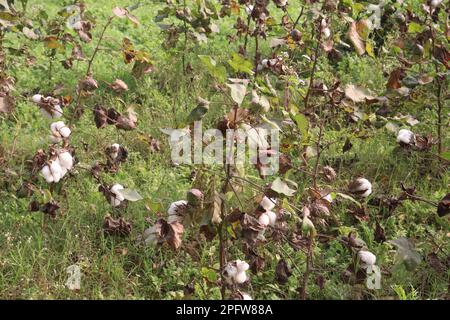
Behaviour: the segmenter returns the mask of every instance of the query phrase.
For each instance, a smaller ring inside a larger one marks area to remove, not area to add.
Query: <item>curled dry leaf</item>
[[[334,169],[330,166],[324,166],[322,170],[322,174],[326,181],[331,182],[332,182],[335,180],[336,180],[337,175]]]
[[[109,214],[104,217],[103,230],[105,234],[109,235],[122,236],[126,236],[130,235],[132,228],[131,224],[125,221],[126,220],[122,217],[118,218],[120,219],[116,219],[112,218]]]
[[[80,80],[78,86],[78,90],[82,91],[91,92],[97,89],[98,89],[98,84],[96,80],[90,75],[89,75],[84,78]]]
[[[96,105],[94,108],[93,112],[94,114],[94,120],[97,128],[100,129],[105,127],[108,123],[108,111],[103,107],[99,105]]]
[[[292,272],[291,268],[285,259],[280,259],[276,267],[275,278],[277,282],[281,284],[285,284],[288,282],[289,278],[292,274]]]
[[[257,219],[249,215],[244,213],[245,214],[242,214],[240,223],[242,228],[242,234],[245,239],[250,242],[254,242],[257,238],[260,232],[264,230],[265,226],[261,225]]]
[[[365,99],[370,100],[374,99],[374,98],[367,89],[364,88],[353,84],[348,84],[345,88],[345,93],[346,97],[356,103],[363,102],[367,101]]]
[[[353,21],[350,25],[349,31],[348,32],[348,36],[350,40],[354,46],[356,51],[358,55],[362,55],[365,53],[366,49],[365,42],[360,36],[358,32],[357,22]]]
[[[387,84],[387,88],[390,89],[398,89],[402,87],[401,81],[405,76],[406,75],[404,69],[402,68],[396,68],[398,69],[394,69],[390,74],[389,79]]]
[[[123,81],[119,79],[116,79],[110,86],[111,89],[118,93],[122,93],[123,92],[128,91],[128,85]]]
[[[151,244],[156,244],[160,245],[164,243],[168,243],[172,249],[177,250],[181,246],[182,242],[181,238],[184,232],[183,224],[177,221],[174,221],[170,223],[163,219],[159,219],[154,226],[146,230],[142,236],[138,238],[138,241],[143,242],[148,245]]]
[[[440,217],[442,217],[449,214],[450,212],[450,193],[447,194],[447,195],[442,198],[438,204],[437,212]]]
[[[56,212],[60,207],[58,203],[55,201],[51,201],[47,203],[42,206],[41,211],[53,218],[56,218],[57,213]]]

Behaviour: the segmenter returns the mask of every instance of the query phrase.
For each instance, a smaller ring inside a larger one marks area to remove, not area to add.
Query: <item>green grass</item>
[[[160,45],[164,40],[153,19],[159,5],[149,5],[135,12],[141,23],[137,28],[125,20],[115,20],[106,33],[105,41],[93,68],[97,79],[111,82],[118,77],[128,83],[130,89],[122,98],[126,105],[133,104],[139,116],[139,130],[160,139],[163,152],[151,152],[136,131],[124,134],[111,127],[100,130],[95,129],[90,108],[97,103],[124,109],[102,82],[97,95],[86,103],[88,109],[73,129],[71,144],[76,147],[76,157],[80,161],[72,175],[52,191],[61,206],[56,219],[27,210],[31,198],[19,198],[16,192],[29,175],[26,164],[40,148],[46,149],[50,121],[44,120],[36,107],[25,98],[19,98],[14,114],[0,117],[0,156],[4,150],[5,162],[0,172],[0,299],[182,299],[184,286],[196,279],[194,299],[220,299],[220,288],[204,281],[209,268],[218,268],[218,241],[208,242],[199,240],[196,228],[186,231],[183,249],[174,253],[168,248],[141,248],[134,240],[147,226],[146,217],[157,217],[145,207],[151,203],[160,203],[163,213],[171,202],[185,197],[185,192],[190,186],[191,167],[171,165],[169,145],[159,128],[172,127],[192,108],[196,96],[215,98],[210,79],[204,71],[199,70],[194,81],[186,88],[180,79],[182,72],[180,55],[165,52]],[[375,219],[380,219],[389,240],[404,236],[415,240],[420,254],[425,257],[438,246],[448,255],[450,224],[448,218],[438,218],[434,208],[419,202],[404,202],[391,217],[382,217],[377,207],[369,207],[369,221],[357,223],[349,216],[347,203],[342,202],[333,206],[333,214],[343,223],[337,232],[345,236],[352,229],[368,244],[383,272],[381,290],[368,290],[362,285],[351,286],[343,281],[341,275],[352,259],[348,251],[338,240],[316,246],[314,251],[317,273],[325,277],[325,287],[321,291],[312,278],[308,291],[310,299],[442,299],[448,297],[449,269],[444,272],[435,271],[424,258],[416,271],[410,272],[394,260],[395,253],[391,245],[374,242]],[[364,139],[352,138],[353,148],[343,156],[340,151],[344,142],[340,137],[348,133],[348,128],[331,129],[326,132],[325,142],[336,141],[326,153],[325,160],[356,161],[338,167],[338,179],[334,188],[344,188],[353,176],[363,174],[374,183],[374,194],[400,194],[400,182],[417,187],[417,193],[437,202],[450,190],[450,176],[448,171],[437,173],[438,163],[424,154],[408,153],[398,148],[394,135],[381,126]],[[101,232],[104,215],[113,210],[98,190],[98,184],[84,168],[103,158],[103,149],[116,142],[126,146],[130,152],[129,158],[117,174],[106,174],[105,181],[109,183],[117,182],[137,190],[146,199],[129,205],[122,215],[134,225],[130,238],[105,237]],[[264,271],[251,276],[250,295],[260,299],[292,299],[298,297],[297,284],[303,273],[306,257],[302,251],[296,251],[287,244],[269,242],[266,246]],[[51,70],[42,43],[27,42],[27,47],[37,60],[33,66],[25,68],[23,57],[11,57],[9,72],[16,77],[17,93],[50,91],[56,83],[63,83],[65,92],[72,94],[78,78],[85,72],[86,64],[79,62],[70,70],[65,70],[57,60]],[[385,80],[380,62],[347,54],[337,68],[337,74],[343,82],[363,84],[378,94],[383,94]],[[136,47],[150,52],[156,69],[153,74],[137,82],[130,74],[131,66],[125,64],[118,49],[123,37],[131,38]],[[226,35],[233,33],[231,21],[226,21],[220,34],[206,45],[191,47],[186,57],[196,70],[201,69],[197,54],[209,54],[219,61],[225,62],[236,49],[236,45],[227,43]],[[88,8],[96,17],[99,28],[95,28],[93,40],[85,53],[89,58],[101,28],[115,5],[126,6],[134,1],[88,0]],[[292,257],[298,267],[286,285],[278,285],[274,279],[277,260],[287,256]],[[68,276],[65,268],[76,263],[82,268],[81,289],[78,293],[67,289],[64,284]],[[416,117],[421,120],[417,130],[427,132],[434,116],[430,111],[405,103],[399,109],[417,108]],[[51,18],[60,8],[52,1],[30,1],[29,11],[43,6]],[[289,177],[298,183],[300,191],[309,186],[308,176],[293,173]],[[326,64],[319,70],[320,78],[329,79],[336,71]],[[14,36],[9,36],[4,45],[18,47],[23,43]],[[244,258],[240,248],[235,246],[228,251],[229,257]],[[210,124],[222,110],[222,106],[218,106],[205,120]],[[198,256],[189,254],[185,247],[195,240]],[[307,190],[292,201],[300,207]],[[41,178],[38,184],[43,190],[49,188]],[[448,147],[450,139],[447,134],[444,143]],[[38,193],[33,199],[43,199]]]

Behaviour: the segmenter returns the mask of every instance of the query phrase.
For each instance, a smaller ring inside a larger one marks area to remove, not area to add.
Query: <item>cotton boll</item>
[[[258,219],[259,223],[263,226],[266,227],[270,224],[270,220],[269,216],[265,213],[262,213]]]
[[[273,225],[274,227],[277,219],[277,216],[275,212],[271,211],[266,212],[267,216],[268,214],[269,220],[269,225],[273,227]]]
[[[116,160],[119,154],[120,146],[120,145],[116,143],[111,145],[111,151],[110,155],[113,160]]]
[[[68,170],[71,170],[73,167],[73,159],[72,155],[68,152],[63,152],[59,154],[58,158],[60,162],[62,168],[64,168]]]
[[[356,178],[349,186],[349,191],[354,194],[358,195],[361,197],[365,197],[369,196],[372,192],[372,184],[367,179],[363,178]]]
[[[51,175],[50,167],[47,165],[42,168],[41,173],[48,184],[54,182],[54,179],[52,173]]]
[[[442,2],[442,0],[432,0],[431,3],[431,7],[435,8],[439,6]]]
[[[63,171],[60,164],[58,160],[54,160],[50,165],[50,170],[54,180],[53,182],[57,183],[61,180]]]
[[[225,279],[228,284],[233,284],[235,280],[235,277],[238,272],[238,270],[232,261],[225,266],[223,274]]]
[[[37,104],[40,103],[41,103],[43,96],[39,94],[36,94],[32,96],[32,101]]]
[[[68,138],[70,136],[71,132],[70,128],[69,128],[65,126],[63,127],[59,130],[59,131],[62,137],[64,138]]]
[[[366,268],[375,264],[376,262],[376,256],[372,253],[368,251],[364,250],[360,250],[358,253],[358,256],[361,262],[361,266],[364,268]]]
[[[125,188],[123,186],[119,184],[116,184],[112,186],[110,190],[113,195],[111,197],[111,204],[113,207],[117,207],[126,199],[117,191],[122,190]]]
[[[181,200],[174,202],[169,206],[168,213],[168,223],[177,222],[175,221],[182,223],[184,218],[184,214],[188,203],[186,200]]]
[[[242,299],[245,300],[253,300],[251,296],[250,295],[246,293],[242,293]]]
[[[405,129],[400,129],[397,136],[397,142],[401,144],[404,144],[409,145],[414,143],[415,139],[415,135],[412,131]]]
[[[331,35],[331,30],[327,27],[322,30],[322,34],[324,39],[328,39]]]
[[[63,111],[60,105],[55,105],[52,109],[52,117],[54,118],[58,118],[62,117],[63,113]]]
[[[234,279],[237,284],[241,284],[247,281],[247,276],[244,270],[243,272],[241,272],[237,273]]]
[[[323,199],[327,201],[327,202],[331,204],[333,201],[331,194],[330,193],[328,194],[321,199]]]
[[[239,260],[236,260],[236,265],[237,269],[239,272],[246,271],[249,269],[249,264],[247,262]]]
[[[248,16],[249,15],[252,13],[253,9],[253,5],[247,5],[245,6],[245,10]]]
[[[266,211],[270,211],[274,209],[276,204],[276,199],[271,198],[273,199],[266,197],[268,196],[264,196],[264,197],[260,203],[260,206],[266,210]]]

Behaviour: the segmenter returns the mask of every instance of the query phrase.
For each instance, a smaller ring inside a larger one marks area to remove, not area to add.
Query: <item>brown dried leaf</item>
[[[442,217],[450,213],[450,193],[449,193],[441,199],[438,205],[437,212],[440,217]]]
[[[289,278],[292,274],[292,272],[291,268],[288,263],[284,259],[280,259],[276,267],[276,273],[275,278],[278,283],[282,284],[282,285],[287,283],[289,279]]]
[[[365,53],[366,49],[365,43],[358,33],[357,24],[356,22],[352,22],[349,29],[348,34],[348,36],[350,40],[354,46],[358,55],[362,55]]]
[[[122,236],[126,236],[130,235],[132,228],[131,224],[125,221],[124,218],[120,217],[121,218],[117,219],[112,218],[109,214],[104,217],[103,230],[105,234],[110,235]]]
[[[0,96],[0,113],[11,113],[14,108],[15,103],[14,98],[8,95],[4,95],[6,96]]]

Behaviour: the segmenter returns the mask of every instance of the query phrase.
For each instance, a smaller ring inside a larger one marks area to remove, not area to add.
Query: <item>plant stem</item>
[[[308,246],[307,255],[307,260],[305,273],[303,279],[300,295],[300,299],[302,300],[306,300],[307,294],[307,287],[310,273],[313,266],[313,255],[312,253],[313,249],[314,241],[313,237],[310,237]]]
[[[114,18],[114,16],[110,16],[108,20],[103,29],[100,35],[99,39],[95,48],[93,54],[90,59],[88,63],[87,72],[86,70],[86,75],[89,75],[91,72],[92,64],[98,51],[99,51],[99,47],[101,43],[104,36],[106,30],[111,23]]]
[[[320,23],[318,27],[319,28],[319,32],[317,44],[314,53],[314,57],[313,64],[311,72],[310,80],[308,90],[305,97],[304,102],[304,106],[306,111],[308,108],[308,104],[314,81],[314,78],[317,66],[319,52],[320,50],[322,32],[320,28]]]
[[[321,152],[322,154],[321,142],[323,135],[324,125],[324,121],[320,121],[319,134],[316,144],[317,155],[314,169],[313,178],[313,184],[314,188],[317,188],[317,181],[318,171],[320,162]]]

